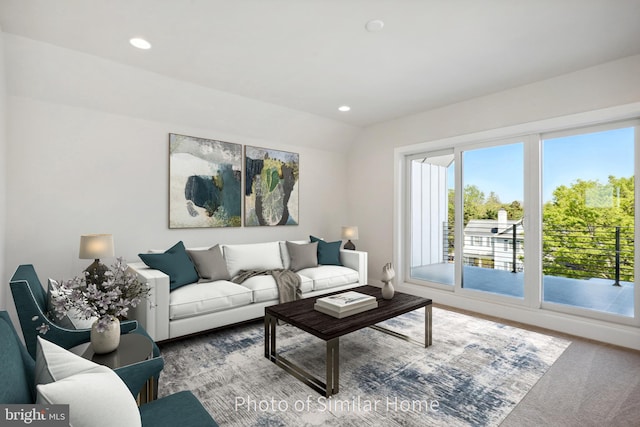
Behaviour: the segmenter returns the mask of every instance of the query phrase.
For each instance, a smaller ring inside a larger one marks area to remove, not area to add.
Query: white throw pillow
[[[69,425],[76,427],[82,426],[93,427],[128,426],[136,427],[141,425],[141,420],[135,399],[127,387],[117,374],[105,366],[99,365],[74,354],[38,336],[37,341],[35,382],[37,391],[36,404],[69,404]]]
[[[230,276],[233,278],[242,270],[257,270],[284,269],[280,252],[279,242],[268,242],[268,243],[233,245],[224,245],[224,256]]]

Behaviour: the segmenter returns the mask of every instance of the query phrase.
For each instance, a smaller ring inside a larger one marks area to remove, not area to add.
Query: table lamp
[[[108,267],[100,262],[100,258],[105,258],[114,257],[114,251],[113,236],[110,234],[89,234],[85,235],[81,235],[79,255],[79,259],[94,259],[94,262],[84,270],[88,273],[86,282],[100,284],[104,282],[104,276],[106,271],[108,271]]]
[[[342,226],[342,239],[346,239],[347,241],[344,246],[344,249],[351,250],[355,250],[355,245],[351,241],[352,239],[357,241],[358,237],[358,226]]]

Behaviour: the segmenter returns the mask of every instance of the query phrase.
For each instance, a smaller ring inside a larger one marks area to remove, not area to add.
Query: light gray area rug
[[[191,389],[221,426],[469,426],[497,426],[504,419],[569,345],[569,341],[441,309],[433,308],[433,345],[425,348],[368,328],[340,338],[340,392],[328,400],[271,362],[264,358],[264,329],[262,323],[254,323],[161,345],[165,366],[160,381],[160,396],[187,389]],[[289,325],[278,326],[278,350],[286,357],[322,378],[324,373],[325,342]],[[387,321],[384,326],[424,340],[424,309]]]

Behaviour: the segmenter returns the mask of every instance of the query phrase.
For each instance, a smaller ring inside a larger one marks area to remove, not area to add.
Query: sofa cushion
[[[339,241],[331,242],[327,242],[314,236],[310,236],[311,242],[318,242],[318,264],[325,265],[336,265],[341,266],[342,264],[340,257],[340,248],[343,242]]]
[[[193,263],[187,253],[184,246],[183,242],[180,241],[162,254],[139,254],[139,256],[144,263],[151,268],[159,270],[168,275],[170,279],[170,290],[173,291],[184,285],[196,282],[200,279]]]
[[[226,281],[216,281],[187,285],[175,290],[170,295],[169,319],[173,320],[192,317],[200,315],[229,309],[250,304],[253,300],[252,291],[247,288],[237,284]]]
[[[140,407],[142,422],[144,426],[180,426],[217,427],[218,425],[192,392],[183,390],[145,404]]]
[[[240,285],[250,289],[253,293],[253,302],[258,303],[268,301],[278,301],[279,298],[279,294],[275,280],[272,275],[258,275],[250,278],[242,282]],[[301,280],[300,288],[303,294],[313,290],[313,284],[312,280],[306,277],[300,276]]]
[[[222,255],[222,251],[219,245],[216,245],[206,250],[193,250],[187,249],[187,253],[193,262],[200,277],[199,282],[222,280],[229,280],[231,277],[228,271],[226,263]]]
[[[326,265],[322,265],[315,268],[310,268],[301,270],[297,273],[302,277],[304,276],[310,278],[313,282],[313,290],[316,291],[358,282],[359,278],[358,272],[350,268],[342,266]]]
[[[105,366],[101,366],[74,354],[38,336],[36,358],[36,374],[37,404],[69,404],[69,425],[105,427],[116,425],[133,427],[141,425],[140,415],[135,400],[127,387],[117,374]]]
[[[236,276],[241,270],[257,270],[284,269],[280,252],[279,242],[269,242],[267,243],[232,245],[224,245],[223,248],[228,270],[232,278]]]
[[[316,267],[318,264],[318,260],[317,251],[318,243],[316,242],[302,244],[298,244],[287,241],[286,244],[287,249],[290,259],[289,269],[296,272],[302,269],[307,268]]]

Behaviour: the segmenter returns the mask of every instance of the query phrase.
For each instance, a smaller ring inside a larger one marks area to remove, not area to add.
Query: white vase
[[[387,282],[383,282],[383,285],[381,291],[383,299],[392,299],[395,291],[393,286],[391,282],[389,281],[385,281]]]
[[[382,273],[381,281],[383,282],[382,291],[382,297],[385,299],[392,299],[395,291],[393,286],[391,282],[395,276],[395,272],[391,263],[388,263],[383,266]]]
[[[93,323],[90,335],[90,340],[94,353],[99,354],[103,354],[111,352],[118,348],[120,340],[120,321],[116,319],[109,324],[104,332],[97,332],[97,320]]]

